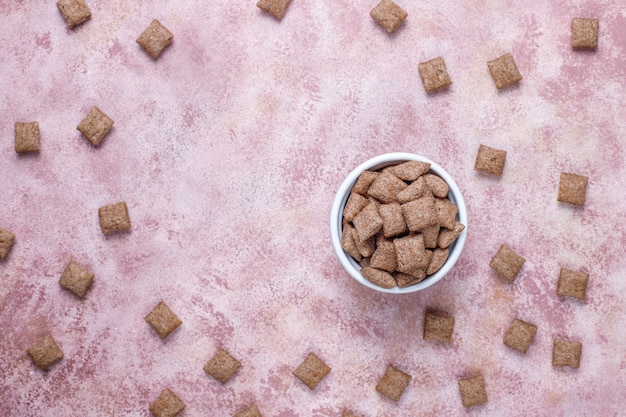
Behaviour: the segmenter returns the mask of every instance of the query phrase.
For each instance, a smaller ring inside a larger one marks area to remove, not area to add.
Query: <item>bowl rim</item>
[[[334,198],[330,215],[330,230],[332,245],[340,262],[349,275],[358,282],[367,287],[380,292],[395,294],[407,294],[422,290],[429,287],[442,279],[452,268],[456,264],[462,252],[466,239],[468,224],[467,208],[461,191],[454,179],[438,164],[423,156],[406,152],[394,152],[376,156],[365,161],[350,172],[341,184]],[[377,286],[364,278],[360,272],[360,267],[354,259],[345,253],[341,245],[341,237],[343,210],[352,187],[363,171],[368,170],[377,170],[392,165],[409,161],[418,161],[430,163],[430,170],[442,178],[449,185],[448,199],[458,206],[457,220],[466,226],[459,236],[450,246],[449,257],[439,270],[419,283],[408,287],[400,288],[396,286],[388,289]]]

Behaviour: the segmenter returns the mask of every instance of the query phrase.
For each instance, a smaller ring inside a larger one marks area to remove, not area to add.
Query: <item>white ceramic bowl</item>
[[[464,199],[458,186],[452,178],[442,167],[426,158],[412,153],[389,153],[377,156],[361,164],[348,175],[341,185],[333,202],[330,218],[330,228],[332,244],[337,255],[343,267],[354,279],[365,286],[377,291],[388,293],[401,294],[416,292],[431,286],[443,278],[452,268],[460,257],[465,243],[467,232],[467,210]],[[396,165],[411,160],[427,162],[431,164],[430,172],[435,174],[442,178],[449,186],[448,199],[458,206],[457,220],[466,226],[460,235],[449,247],[449,255],[447,261],[436,273],[429,276],[419,283],[405,288],[394,287],[390,289],[386,289],[373,284],[360,274],[360,265],[341,248],[342,221],[343,211],[353,185],[363,171],[368,170],[375,171],[391,165]]]

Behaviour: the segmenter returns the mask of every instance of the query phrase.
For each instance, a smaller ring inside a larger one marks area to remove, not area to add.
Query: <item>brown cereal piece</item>
[[[398,369],[391,365],[388,365],[385,373],[377,385],[376,390],[387,397],[397,402],[412,379],[412,376]]]
[[[380,243],[371,257],[370,264],[371,267],[389,272],[390,273],[395,271],[397,264],[397,258],[396,253],[395,246],[392,242],[386,241]]]
[[[14,148],[16,153],[40,152],[40,131],[38,122],[29,122],[25,123],[21,122],[17,122],[14,124],[15,138]]]
[[[171,44],[173,40],[173,35],[166,27],[161,24],[159,20],[154,19],[135,41],[154,59],[158,58],[165,48]]]
[[[314,352],[310,352],[304,361],[291,373],[302,381],[306,386],[313,390],[315,389],[319,382],[327,376],[331,370]]]
[[[5,260],[11,250],[15,239],[15,235],[11,232],[5,229],[0,228],[0,259]]]
[[[520,352],[525,353],[532,342],[535,336],[537,330],[537,326],[533,324],[525,322],[516,318],[515,318],[507,332],[503,340],[505,345]]]
[[[598,37],[599,21],[598,19],[578,18],[573,18],[571,26],[571,44],[573,49],[580,50],[596,50],[598,46]]]
[[[391,173],[401,180],[408,181],[413,181],[417,180],[420,176],[428,172],[430,168],[430,163],[419,161],[408,161],[391,167]]]
[[[508,53],[487,63],[489,69],[494,82],[498,89],[502,89],[518,82],[522,79],[514,60],[511,54]]]
[[[38,367],[44,371],[48,370],[50,366],[59,361],[65,356],[50,334],[47,334],[44,338],[26,350],[28,353],[32,360]]]
[[[120,202],[100,207],[98,212],[100,225],[102,232],[106,235],[108,235],[119,232],[127,231],[131,229],[131,223],[129,218],[127,206],[125,201]]]
[[[396,282],[391,274],[387,272],[380,269],[374,268],[370,266],[361,268],[360,272],[366,279],[375,285],[388,289],[392,288],[396,286]]]
[[[354,236],[356,236],[356,231],[353,226],[349,224],[344,224],[341,237],[341,246],[344,251],[358,262],[361,261],[362,257],[354,240]]]
[[[445,263],[448,259],[449,253],[448,249],[436,248],[433,252],[433,254],[429,264],[426,270],[426,275],[431,275],[438,271]]]
[[[358,235],[355,230],[353,233],[353,238],[357,248],[359,252],[362,257],[367,258],[372,256],[376,249],[376,242],[374,237],[370,238],[366,240],[360,240]]]
[[[588,177],[570,173],[563,172],[560,176],[560,181],[557,201],[567,203],[578,206],[583,206],[585,203],[587,183],[588,183]]]
[[[391,0],[381,0],[375,8],[371,10],[370,15],[373,19],[389,33],[393,33],[408,16],[407,12]]]
[[[451,342],[455,322],[455,318],[450,315],[441,313],[437,314],[430,312],[426,312],[424,322],[423,339],[439,342]]]
[[[587,273],[570,270],[565,268],[561,268],[558,280],[557,294],[562,297],[571,297],[584,300],[589,276]]]
[[[399,288],[405,288],[416,284],[422,281],[426,278],[426,273],[424,269],[420,269],[422,270],[417,270],[412,273],[414,274],[408,274],[400,272],[394,272],[393,276]]]
[[[364,171],[359,177],[355,183],[352,188],[352,192],[360,194],[364,196],[367,195],[369,189],[371,185],[376,179],[380,174],[379,172],[371,171]]]
[[[356,415],[349,411],[346,410],[342,412],[342,417],[360,417]]]
[[[385,238],[393,237],[401,234],[407,232],[407,226],[403,216],[400,204],[396,203],[392,203],[388,204],[382,204],[379,208],[379,214],[383,221],[383,234]]]
[[[83,298],[85,294],[92,284],[95,274],[85,267],[80,265],[73,260],[71,260],[67,265],[58,283],[64,288],[73,293],[80,298]]]
[[[440,56],[429,61],[418,64],[418,69],[426,92],[429,93],[443,89],[451,85],[452,82],[447,71],[444,59]]]
[[[494,269],[500,276],[509,282],[513,282],[525,262],[525,258],[518,255],[510,248],[506,244],[502,244],[497,253],[490,262],[490,267]]]
[[[463,406],[467,408],[483,404],[488,401],[484,382],[484,378],[481,374],[473,377],[459,380],[458,383],[461,394]]]
[[[358,234],[360,240],[366,240],[372,237],[382,229],[383,225],[383,221],[379,213],[378,204],[372,200],[353,220],[353,224]]]
[[[493,148],[480,144],[475,163],[474,169],[480,171],[486,172],[492,175],[501,176],[504,168],[506,157],[506,151]]]
[[[428,227],[438,224],[438,213],[435,204],[435,200],[433,196],[425,196],[401,205],[403,215],[408,227],[411,232],[418,232]]]
[[[166,338],[183,323],[169,308],[162,300],[144,319],[157,333],[162,340]]]
[[[91,17],[91,12],[84,0],[59,0],[56,4],[64,19],[68,27],[73,28],[83,23]]]
[[[256,405],[253,405],[234,415],[234,417],[262,417],[261,413]]]
[[[425,248],[429,249],[433,249],[437,248],[437,242],[439,234],[440,229],[440,225],[434,225],[424,229],[421,233],[423,237],[424,243]]]
[[[447,197],[449,191],[449,187],[447,183],[440,177],[436,175],[432,174],[425,174],[423,177],[426,183],[427,187],[431,190],[435,197],[443,198]]]
[[[447,229],[453,229],[456,223],[456,216],[458,212],[458,207],[456,205],[446,198],[435,198],[435,207],[437,211],[438,219],[438,223],[443,227]]]
[[[441,248],[448,248],[460,235],[465,228],[463,224],[459,222],[455,222],[455,226],[452,230],[444,229],[440,231],[439,236],[437,240],[437,246]]]
[[[292,0],[258,0],[257,7],[264,11],[268,13],[278,20],[282,19],[291,1]]]
[[[423,176],[422,175],[397,194],[397,199],[399,203],[403,204],[413,200],[415,200],[424,196],[430,191]]]
[[[81,121],[77,127],[77,130],[95,146],[99,145],[103,138],[107,135],[114,125],[114,121],[97,107],[93,106],[88,115]]]
[[[149,409],[155,417],[174,417],[181,413],[184,410],[185,406],[184,402],[168,388],[167,388],[161,392],[159,396],[154,402],[150,404]]]
[[[582,344],[579,342],[572,342],[560,339],[554,339],[553,346],[552,365],[556,367],[559,366],[567,366],[574,369],[578,369],[580,364],[580,360],[582,348]]]
[[[395,202],[397,202],[397,194],[406,188],[407,184],[394,175],[389,171],[384,171],[377,177],[371,185],[368,191],[368,195],[376,199],[384,204]]]
[[[414,274],[418,270],[425,270],[430,262],[429,253],[424,247],[423,236],[421,235],[412,235],[401,238],[394,239],[393,244],[395,245],[397,258],[397,271],[409,274]]]
[[[223,384],[226,384],[234,375],[241,366],[241,363],[225,350],[220,348],[211,359],[207,362],[203,368],[205,372]]]
[[[345,219],[351,222],[354,218],[363,208],[369,204],[369,200],[363,196],[352,191],[347,200],[344,208],[343,215]]]

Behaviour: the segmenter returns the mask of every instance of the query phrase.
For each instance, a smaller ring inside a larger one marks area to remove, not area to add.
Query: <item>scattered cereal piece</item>
[[[349,221],[353,221],[354,217],[365,207],[369,204],[369,200],[363,196],[357,193],[352,192],[348,198],[346,202],[345,207],[343,213],[344,218]]]
[[[418,64],[418,69],[426,92],[429,93],[437,91],[450,86],[452,82],[447,71],[444,59],[440,56],[429,61]]]
[[[418,270],[425,270],[428,266],[430,260],[428,256],[429,252],[425,250],[423,239],[423,235],[412,235],[401,238],[394,239],[393,244],[395,245],[397,258],[397,271],[413,275]]]
[[[438,271],[444,265],[448,258],[449,254],[448,249],[436,248],[433,252],[433,254],[429,264],[426,270],[426,275],[431,275]]]
[[[381,204],[379,207],[379,214],[383,221],[383,234],[385,238],[393,237],[401,234],[407,231],[407,226],[403,216],[400,204],[396,203],[392,203],[388,204]]]
[[[94,276],[94,273],[90,271],[86,268],[80,265],[73,260],[71,260],[67,265],[58,283],[64,288],[73,293],[80,298],[83,298],[85,294],[92,284]]]
[[[440,231],[439,236],[437,242],[438,247],[442,248],[446,248],[450,246],[460,235],[465,228],[463,224],[459,222],[455,222],[455,227],[451,230],[445,229]]]
[[[447,197],[449,191],[449,187],[447,183],[440,177],[434,174],[425,174],[423,177],[429,189],[431,190],[435,197],[443,198]]]
[[[422,281],[426,278],[426,273],[424,269],[416,270],[411,274],[408,274],[400,272],[394,272],[393,276],[399,288],[403,288],[411,286],[418,283]]]
[[[405,389],[413,378],[408,374],[399,370],[391,365],[388,365],[385,374],[376,386],[376,390],[394,401],[399,401],[400,398]]]
[[[467,408],[474,406],[483,404],[488,401],[484,383],[484,379],[482,375],[459,380],[458,383],[461,394],[463,406]]]
[[[420,176],[403,190],[399,192],[396,197],[399,203],[403,204],[422,197],[426,196],[430,191],[423,176]]]
[[[32,360],[38,367],[44,371],[48,370],[50,366],[59,361],[65,356],[50,334],[47,334],[44,338],[26,350],[28,353]]]
[[[488,62],[487,64],[491,73],[492,78],[498,89],[505,88],[518,82],[523,79],[517,68],[514,60],[511,54],[508,53],[498,58]]]
[[[382,229],[383,225],[383,221],[379,214],[378,204],[372,200],[353,220],[353,224],[358,234],[360,240],[366,240],[372,237]]]
[[[380,174],[379,172],[371,171],[364,171],[359,177],[355,183],[352,188],[352,192],[360,194],[364,196],[367,195],[369,189],[371,185],[376,179]]]
[[[584,49],[589,50],[596,50],[598,45],[598,37],[599,19],[575,18],[572,20],[571,29],[572,33],[571,40],[572,48],[578,50]]]
[[[0,259],[6,259],[8,254],[11,250],[15,239],[15,235],[11,232],[5,229],[0,228]]]
[[[257,7],[266,12],[270,14],[278,20],[282,19],[289,5],[291,0],[258,0]]]
[[[392,275],[385,271],[369,266],[361,268],[360,272],[367,280],[374,284],[387,289],[392,288],[397,285]]]
[[[353,258],[358,262],[361,261],[362,257],[354,240],[354,236],[358,236],[353,226],[349,224],[344,224],[341,237],[341,246],[345,252],[346,252]]]
[[[562,297],[566,296],[584,300],[586,293],[586,289],[588,281],[589,275],[583,272],[578,272],[564,268],[561,268],[558,280],[557,294]]]
[[[552,366],[567,366],[574,369],[579,369],[582,346],[581,342],[572,342],[554,338],[553,345]]]
[[[395,245],[392,242],[386,241],[382,242],[378,245],[376,250],[371,257],[370,264],[371,268],[381,269],[390,273],[395,271],[397,265],[397,261]]]
[[[438,219],[438,223],[443,227],[447,229],[453,229],[456,223],[456,216],[458,212],[458,207],[456,205],[446,198],[435,198],[435,206],[437,213]]]
[[[114,121],[97,107],[95,106],[91,108],[89,113],[79,124],[77,128],[85,138],[87,138],[94,146],[98,146],[102,140],[109,132],[114,125]]]
[[[63,16],[68,27],[73,28],[88,20],[91,16],[91,12],[84,0],[60,0],[55,4]]]
[[[185,406],[184,402],[168,388],[166,388],[153,403],[150,404],[149,409],[155,417],[174,417],[181,413],[184,410]]]
[[[563,172],[560,176],[559,192],[558,193],[557,201],[568,203],[578,206],[583,206],[585,203],[586,189],[588,181],[588,177],[570,173]]]
[[[451,342],[455,321],[454,317],[447,314],[435,314],[430,312],[426,312],[424,322],[423,339],[440,342]]]
[[[422,230],[421,235],[422,233],[425,248],[430,249],[437,248],[437,242],[439,234],[441,227],[438,225],[433,225]]]
[[[480,144],[474,167],[475,170],[486,172],[494,175],[501,176],[504,168],[506,157],[506,151],[496,149]]]
[[[14,146],[16,154],[17,153],[40,152],[40,134],[38,122],[29,122],[27,123],[17,122],[14,124],[15,138],[15,142]]]
[[[394,32],[406,18],[409,14],[391,0],[381,0],[379,4],[370,12],[370,16],[376,21],[389,33]]]
[[[417,180],[420,176],[428,172],[430,168],[430,163],[419,161],[408,161],[403,163],[396,165],[390,167],[391,173],[401,180],[408,181],[413,181]]]
[[[137,43],[154,59],[158,58],[165,48],[173,42],[173,35],[166,27],[161,24],[159,20],[154,19],[136,40]]]
[[[326,377],[331,370],[323,361],[312,352],[310,352],[306,358],[292,373],[313,391],[320,381]]]
[[[98,212],[101,230],[106,235],[118,232],[127,231],[131,229],[131,223],[128,214],[128,210],[125,201],[120,202],[100,207]]]
[[[182,322],[169,308],[162,300],[144,319],[158,334],[161,339],[163,340],[169,336],[172,332],[182,324]]]
[[[431,196],[426,196],[401,205],[404,218],[410,231],[417,232],[434,225],[438,224],[438,214],[435,205],[435,199]]]
[[[235,415],[233,416],[235,417],[262,417],[261,413],[256,405],[253,405]]]
[[[223,384],[226,384],[234,375],[241,366],[240,362],[223,349],[219,349],[211,359],[204,366],[204,371]]]
[[[395,202],[397,202],[397,194],[408,186],[406,183],[388,171],[383,171],[374,181],[371,185],[367,194],[384,204]]]
[[[525,322],[516,318],[515,318],[504,338],[503,341],[505,345],[520,352],[525,353],[532,342],[535,336],[537,330],[537,326],[533,324]]]
[[[500,276],[509,282],[513,282],[525,262],[525,258],[518,255],[511,249],[507,246],[503,244],[499,249],[496,255],[492,259],[489,266],[494,269]]]

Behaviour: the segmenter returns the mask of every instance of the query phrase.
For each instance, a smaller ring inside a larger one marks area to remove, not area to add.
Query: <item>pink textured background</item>
[[[0,225],[18,236],[9,258],[0,264],[0,414],[7,416],[148,416],[148,405],[168,386],[188,404],[183,416],[229,416],[255,401],[264,416],[338,416],[345,407],[362,416],[618,416],[626,410],[626,259],[624,136],[626,132],[626,12],[621,1],[542,0],[526,4],[512,1],[398,1],[410,15],[400,31],[388,36],[368,15],[377,0],[294,0],[281,23],[255,8],[255,1],[87,0],[94,16],[86,24],[69,31],[52,0],[0,0]],[[359,285],[343,271],[329,244],[328,217],[335,190],[352,167],[375,155],[395,151],[420,153],[444,166],[463,190],[470,216],[466,249],[449,277],[420,293],[404,296],[381,295]],[[91,146],[74,128],[93,104],[115,119],[115,127],[98,149]],[[133,232],[105,238],[98,226],[97,207],[122,200],[128,202]],[[446,310],[457,318],[452,344],[426,343],[421,336],[426,308]],[[97,276],[83,302],[61,288],[57,281],[70,258],[89,266]],[[417,72],[417,63],[443,55],[454,84],[447,91],[427,96]],[[154,17],[175,33],[174,43],[154,62],[134,41]],[[600,18],[600,46],[596,53],[573,51],[569,44],[572,17]],[[49,330],[65,352],[65,359],[43,374],[29,359],[25,350]],[[554,292],[560,266],[590,273],[586,302],[560,300]],[[586,206],[578,209],[555,201],[561,170],[589,176]],[[515,88],[497,92],[485,63],[507,52],[512,53],[524,78]],[[513,285],[500,280],[487,264],[503,242],[528,259]],[[223,387],[201,369],[218,347],[225,347],[244,364],[236,376]],[[181,327],[163,343],[142,318],[162,299],[184,320]],[[389,362],[414,376],[398,404],[384,398],[373,389]],[[13,150],[13,124],[17,121],[39,121],[42,146],[39,156],[18,156]],[[312,392],[290,374],[311,350],[334,369]],[[526,356],[506,347],[501,339],[515,316],[538,325],[538,333]],[[580,370],[554,369],[550,363],[554,336],[583,342]],[[508,151],[504,176],[495,179],[472,170],[479,143]],[[470,410],[462,409],[457,378],[483,373],[490,402]]]

